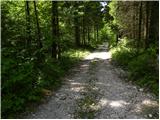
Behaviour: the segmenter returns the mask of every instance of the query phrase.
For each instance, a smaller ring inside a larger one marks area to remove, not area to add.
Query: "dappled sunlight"
[[[80,70],[83,72],[85,72],[85,70],[87,70],[89,66],[88,64],[83,64],[80,66]]]
[[[112,85],[108,83],[109,84],[107,84],[100,82],[96,82],[97,85],[104,86],[108,87]]]
[[[66,81],[73,82],[74,80],[66,78],[65,79]]]
[[[78,92],[84,89],[86,87],[82,86],[78,86],[80,87],[72,87],[71,90],[75,92]]]
[[[69,84],[77,86],[75,85],[79,86],[77,85],[81,86],[79,85],[85,85],[85,83],[73,82]]]
[[[130,104],[122,100],[117,100],[119,101],[110,101],[109,105],[112,107],[125,107],[123,106]]]
[[[107,104],[109,101],[106,99],[102,98],[101,100],[100,98],[99,104],[102,106],[108,105]]]
[[[100,106],[104,107],[107,106],[111,106],[109,107],[114,108],[125,107],[123,106],[128,105],[130,104],[123,100],[109,100],[105,98],[102,98],[102,100],[101,98],[99,102]]]
[[[70,85],[70,91],[75,92],[81,92],[79,91],[84,92],[85,87],[86,89],[86,84],[84,83],[75,82],[71,82]]]
[[[135,111],[140,113],[143,112],[147,112],[145,113],[149,112],[150,114],[150,111],[156,110],[159,106],[158,102],[157,101],[149,100],[151,99],[146,99],[144,100],[140,103],[136,105],[135,106]]]
[[[85,56],[85,60],[90,60],[98,58],[100,59],[107,60],[105,59],[110,59],[111,57],[111,53],[109,52],[96,52],[92,53],[86,57]]]
[[[136,104],[134,110],[136,112],[140,112],[138,113],[142,112],[142,109],[141,104]]]
[[[81,65],[81,67],[88,67],[90,65],[86,64],[82,64],[84,65]]]
[[[158,111],[158,106],[159,106],[157,101],[152,100],[148,99],[145,99],[138,103],[133,104],[132,101],[128,102],[127,102],[124,100],[110,100],[106,98],[101,98],[98,103],[95,107],[99,109],[100,110],[108,109],[108,107],[114,110],[120,110],[121,108],[121,111],[125,111],[126,108],[128,108],[128,106],[132,106],[131,111],[132,112],[136,113],[137,114],[141,114],[148,115],[152,116],[156,110],[158,113],[157,109]]]
[[[144,100],[138,103],[139,104],[134,104],[132,107],[131,111],[133,111],[137,113],[142,113],[146,114],[144,113],[148,114],[151,113],[148,111],[152,111],[157,109],[158,107],[159,106],[157,101],[155,101],[148,99],[144,99]],[[101,98],[99,101],[97,107],[98,105],[98,109],[104,109],[106,107],[108,108],[109,107],[115,110],[117,109],[117,111],[120,107],[122,109],[127,108],[128,104],[129,106],[133,103],[129,102],[124,101],[126,100],[110,100],[106,98]]]
[[[144,99],[146,100],[142,101],[142,105],[153,106],[158,106],[158,103],[156,101],[152,101],[149,99]]]

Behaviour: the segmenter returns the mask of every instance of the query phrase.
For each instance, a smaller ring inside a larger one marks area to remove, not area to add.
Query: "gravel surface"
[[[143,88],[140,88],[134,85],[130,82],[126,82],[125,79],[121,75],[125,73],[121,68],[117,68],[110,63],[111,54],[107,50],[107,44],[99,46],[99,49],[87,56],[80,64],[80,65],[72,69],[71,72],[72,74],[65,77],[65,84],[49,98],[48,102],[41,105],[36,108],[35,112],[32,112],[23,118],[42,119],[58,119],[85,118],[108,119],[133,119],[158,118],[159,114],[159,106],[158,101],[155,96],[147,92],[145,92]]]

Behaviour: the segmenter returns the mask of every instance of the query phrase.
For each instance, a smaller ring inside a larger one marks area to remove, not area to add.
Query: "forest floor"
[[[87,56],[78,66],[74,67],[64,79],[64,85],[57,91],[52,91],[52,95],[42,104],[37,107],[34,111],[33,111],[24,117],[27,118],[37,119],[35,118],[44,119],[56,119],[85,118],[108,119],[117,119],[115,118],[124,119],[122,118],[128,119],[151,118],[158,118],[159,114],[159,106],[157,98],[149,92],[144,91],[144,89],[137,86],[126,80],[126,73],[122,69],[115,66],[111,64],[111,53],[107,49],[107,44],[103,44],[95,51]]]

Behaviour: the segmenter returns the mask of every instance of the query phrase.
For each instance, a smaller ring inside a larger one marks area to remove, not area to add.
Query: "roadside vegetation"
[[[109,14],[110,16],[111,14],[110,24],[110,28],[117,28],[113,30],[112,31],[117,34],[116,35],[116,39],[114,39],[110,40],[110,46],[112,53],[112,59],[113,63],[119,65],[123,68],[128,71],[128,79],[152,92],[158,96],[159,92],[159,49],[158,42],[159,44],[158,23],[159,23],[158,18],[158,9],[159,7],[158,2],[153,2],[149,1],[145,2],[139,1],[141,2],[125,2],[113,1],[109,4],[108,9],[110,9]]]
[[[136,49],[128,47],[130,43],[125,39],[123,39],[119,44],[119,45],[112,49],[112,59],[113,63],[117,65],[122,67],[124,70],[128,71],[128,80],[131,80],[142,87],[145,87],[147,91],[148,90],[152,92],[158,96],[159,92],[159,84],[158,86],[159,80],[158,61],[157,57],[156,50],[152,47],[144,51],[142,51],[137,54],[137,53]]]
[[[2,71],[3,79],[5,78],[11,80],[9,81],[5,81],[1,84],[5,84],[2,87],[2,98],[3,96],[2,103],[2,115],[7,115],[2,117],[12,118],[18,115],[19,115],[18,111],[25,111],[25,109],[29,103],[32,104],[39,102],[41,102],[41,100],[44,96],[49,95],[52,90],[56,90],[61,86],[63,81],[61,79],[68,71],[71,68],[79,62],[85,56],[89,53],[89,51],[84,49],[78,49],[76,50],[72,49],[62,53],[62,57],[58,61],[54,60],[51,58],[47,58],[44,63],[39,65],[38,67],[34,68],[34,62],[30,63],[25,63],[20,66],[15,68],[14,64],[15,65],[17,60],[11,59],[6,61],[5,64],[3,61],[2,65],[10,64],[11,66],[7,68],[2,67]],[[3,57],[2,60],[4,60]]]

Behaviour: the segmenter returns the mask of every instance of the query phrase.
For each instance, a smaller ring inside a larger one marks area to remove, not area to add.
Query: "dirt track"
[[[71,70],[71,74],[65,78],[65,84],[50,98],[48,102],[39,106],[36,111],[29,114],[24,118],[54,119],[59,119],[64,118],[62,119],[77,118],[85,118],[108,119],[124,119],[157,118],[158,116],[158,108],[159,110],[158,103],[154,96],[148,93],[144,92],[142,88],[139,88],[131,83],[125,81],[121,74],[125,74],[125,72],[119,68],[114,67],[110,62],[110,54],[107,50],[107,45],[101,45],[97,50],[89,55],[82,61],[80,65]]]

